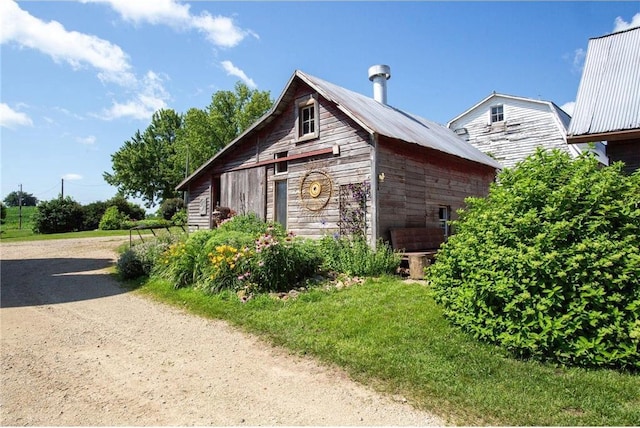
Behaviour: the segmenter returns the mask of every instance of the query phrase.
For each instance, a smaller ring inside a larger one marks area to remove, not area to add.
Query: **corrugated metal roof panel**
[[[588,49],[583,74],[578,91],[575,110],[570,125],[568,135],[575,136],[621,131],[640,128],[640,27],[589,40]]]
[[[447,127],[378,102],[371,98],[299,71],[296,71],[298,75],[309,84],[318,90],[323,97],[335,103],[355,120],[367,129],[380,135],[416,144],[453,155],[461,158],[481,163],[496,168],[503,168],[498,162],[466,142]]]

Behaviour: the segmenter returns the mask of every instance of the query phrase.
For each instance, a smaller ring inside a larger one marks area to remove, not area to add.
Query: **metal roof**
[[[289,80],[283,91],[269,111],[234,140],[226,146],[177,186],[176,190],[184,190],[190,181],[201,174],[218,158],[228,151],[246,136],[264,127],[282,113],[291,98],[293,91],[288,91],[298,79],[310,86],[324,98],[336,104],[337,107],[370,133],[381,135],[426,147],[496,168],[501,169],[503,165],[466,142],[447,127],[378,102],[371,98],[344,88],[297,70]]]
[[[298,70],[295,74],[318,91],[318,93],[328,100],[333,102],[353,119],[370,132],[411,143],[443,152],[465,159],[488,165],[495,168],[503,168],[498,162],[466,142],[445,126],[439,124],[403,111],[388,105],[380,103],[371,98],[307,74]]]
[[[569,127],[568,136],[577,136],[640,129],[640,27],[589,40],[583,75],[579,86],[574,113]]]

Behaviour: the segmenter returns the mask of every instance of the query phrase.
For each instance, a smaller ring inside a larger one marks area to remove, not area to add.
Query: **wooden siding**
[[[369,142],[369,135],[332,103],[318,96],[319,116],[319,138],[297,143],[295,131],[295,101],[257,135],[249,135],[212,166],[212,173],[221,175],[221,201],[227,202],[229,207],[242,213],[242,200],[248,200],[239,196],[244,186],[254,187],[253,192],[263,192],[264,208],[257,205],[246,206],[246,212],[255,212],[256,207],[265,214],[260,215],[270,221],[274,221],[274,192],[276,180],[288,180],[287,228],[297,235],[316,238],[335,233],[339,230],[339,186],[371,179],[371,164],[372,148]],[[311,211],[302,206],[300,199],[300,183],[309,171],[322,171],[331,178],[331,196],[326,206],[318,211]],[[336,157],[331,153],[299,158],[289,161],[287,172],[275,174],[273,164],[253,167],[257,163],[272,160],[277,153],[286,152],[288,156],[302,155],[324,149],[330,149],[339,145],[340,154]],[[296,99],[314,93],[305,85],[300,85],[291,99]],[[263,170],[264,174],[249,180],[244,179],[254,170]],[[371,204],[366,217],[369,225],[371,220]],[[258,193],[252,193],[251,200],[261,199]],[[246,168],[239,171],[231,171],[239,168]],[[371,237],[372,232],[369,227],[368,233]]]
[[[573,155],[566,142],[566,134],[548,105],[507,98],[496,97],[480,105],[473,111],[451,123],[449,127],[454,130],[465,127],[469,135],[463,136],[471,145],[492,156],[505,167],[513,167],[518,162],[535,152],[537,147],[548,149],[556,148],[569,153]],[[490,106],[503,104],[505,121],[492,124],[489,123],[489,116]]]
[[[237,171],[232,171],[221,175],[221,206],[230,207],[239,214],[255,213],[261,219],[265,220],[266,216],[265,198],[266,180],[265,166]]]
[[[388,241],[390,228],[421,227],[439,227],[439,207],[444,206],[450,207],[451,219],[456,219],[456,210],[464,206],[464,199],[469,196],[486,196],[490,183],[494,180],[495,172],[492,168],[468,161],[436,151],[387,139],[380,139],[378,146],[378,218],[379,236]]]
[[[209,176],[204,176],[199,180],[194,182],[189,186],[187,207],[189,231],[208,229],[210,228],[210,217],[212,209],[211,196],[211,181]],[[206,214],[201,214],[201,208],[203,204],[206,208]]]
[[[618,161],[621,161],[625,163],[624,171],[629,174],[633,173],[635,171],[640,169],[640,139],[636,139],[634,140],[610,141],[607,144],[607,154],[609,157],[611,163]]]

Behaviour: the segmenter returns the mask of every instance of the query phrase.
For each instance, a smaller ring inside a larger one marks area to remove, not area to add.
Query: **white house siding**
[[[570,149],[566,142],[566,132],[555,113],[551,111],[548,103],[522,100],[499,97],[492,97],[449,124],[449,128],[455,131],[464,127],[467,131],[467,135],[461,135],[471,144],[480,150],[492,156],[506,167],[511,167],[531,154],[539,147],[546,149],[558,149],[576,155]],[[505,121],[490,124],[490,107],[503,104],[504,116]]]

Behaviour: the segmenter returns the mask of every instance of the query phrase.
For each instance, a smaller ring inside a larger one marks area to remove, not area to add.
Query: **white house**
[[[594,145],[584,144],[567,144],[567,132],[571,117],[559,107],[552,102],[494,93],[450,121],[447,126],[475,147],[493,157],[505,167],[512,167],[534,152],[538,146],[547,149],[560,149],[575,157],[585,150],[593,150],[603,164],[608,164],[604,145],[600,143]]]

